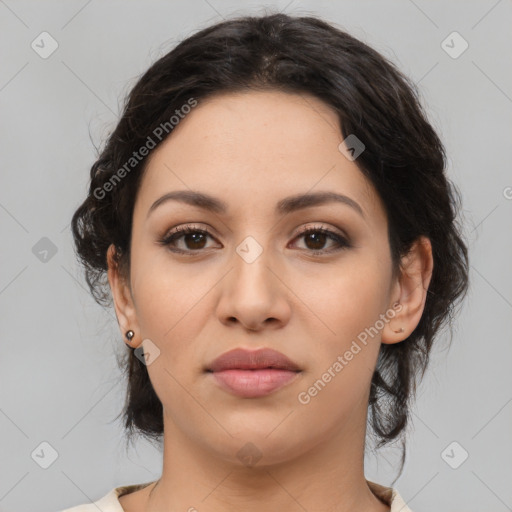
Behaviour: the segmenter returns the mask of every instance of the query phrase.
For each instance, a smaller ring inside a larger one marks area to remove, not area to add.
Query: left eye
[[[300,238],[305,237],[305,243],[312,242],[313,247],[306,247],[317,254],[321,254],[335,251],[349,246],[348,242],[341,236],[334,232],[322,227],[317,227],[308,229],[300,233],[296,238]],[[335,244],[335,249],[325,250],[318,247],[324,245],[327,238],[336,243]]]
[[[179,227],[158,242],[162,245],[169,246],[170,251],[184,254],[197,253],[204,249],[207,237],[214,238],[208,231],[189,226]],[[295,239],[304,238],[306,245],[310,245],[305,249],[317,254],[322,254],[336,251],[350,246],[346,239],[332,231],[322,227],[314,227],[303,231],[296,236]],[[329,239],[335,243],[335,248],[326,250],[322,248]],[[185,244],[185,249],[176,246],[181,239]]]

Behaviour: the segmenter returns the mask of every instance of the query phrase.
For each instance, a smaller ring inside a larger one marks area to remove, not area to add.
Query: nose
[[[219,284],[221,288],[221,294],[217,308],[217,314],[220,321],[228,326],[239,323],[243,328],[249,331],[257,331],[270,328],[274,329],[281,328],[288,323],[291,315],[290,292],[284,281],[285,277],[284,273],[279,267],[275,260],[272,262],[268,251],[264,251],[255,258],[246,258],[243,252],[235,253],[230,261],[231,270]]]

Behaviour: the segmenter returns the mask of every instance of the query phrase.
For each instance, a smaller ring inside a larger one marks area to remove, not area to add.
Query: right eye
[[[208,231],[191,226],[181,226],[166,235],[163,239],[159,240],[160,244],[169,247],[171,251],[190,255],[190,253],[201,251],[204,247],[207,237],[213,237]],[[176,247],[176,243],[182,239],[185,244],[185,249]]]

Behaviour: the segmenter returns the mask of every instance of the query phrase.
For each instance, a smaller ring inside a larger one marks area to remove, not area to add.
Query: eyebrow
[[[285,215],[305,208],[323,205],[328,203],[337,202],[348,206],[355,210],[359,215],[365,218],[363,210],[359,204],[348,196],[328,191],[302,194],[286,197],[278,202],[275,209],[275,214]],[[208,194],[189,190],[181,190],[167,193],[155,201],[148,210],[147,218],[156,209],[161,205],[169,201],[176,201],[191,205],[218,214],[226,214],[228,211],[228,205],[223,201]]]

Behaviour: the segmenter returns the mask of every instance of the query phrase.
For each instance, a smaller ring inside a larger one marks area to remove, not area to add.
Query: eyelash
[[[338,247],[334,249],[322,250],[309,250],[315,255],[322,255],[339,251],[343,249],[350,248],[351,246],[345,238],[332,231],[320,226],[314,226],[301,231],[294,239],[299,238],[312,233],[321,233],[326,235],[338,244]],[[169,246],[187,234],[198,233],[212,237],[213,237],[207,230],[196,228],[192,226],[180,226],[157,242],[163,246]],[[204,251],[203,249],[191,250],[184,250],[169,247],[170,251],[190,256],[194,256]]]

